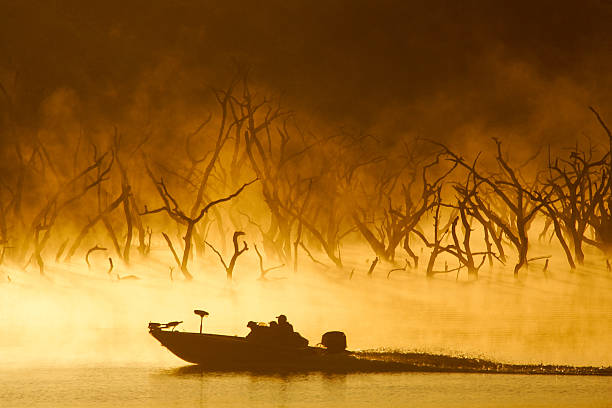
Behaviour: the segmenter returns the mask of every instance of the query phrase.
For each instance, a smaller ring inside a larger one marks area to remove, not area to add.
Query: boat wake
[[[173,370],[172,375],[183,375],[200,374],[210,372],[246,372],[256,375],[296,374],[308,372],[341,373],[425,372],[438,373],[471,373],[504,374],[555,375],[585,375],[612,376],[612,367],[573,366],[559,365],[506,364],[479,358],[475,358],[437,354],[381,350],[366,350],[351,352],[341,357],[335,357],[315,365],[275,368],[268,367],[250,368],[238,367],[230,363],[211,365],[190,365]]]
[[[386,371],[448,372],[522,374],[563,375],[599,375],[608,376],[612,375],[612,367],[575,366],[561,365],[511,364],[497,362],[487,359],[415,352],[390,351],[386,350],[366,350],[353,352],[352,355],[366,366],[370,365]]]

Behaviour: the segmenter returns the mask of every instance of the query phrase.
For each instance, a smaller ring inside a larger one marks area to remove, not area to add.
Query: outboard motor
[[[331,331],[325,333],[322,337],[321,344],[327,348],[330,352],[335,353],[343,352],[346,348],[347,344],[346,341],[346,337],[344,333],[340,331]]]

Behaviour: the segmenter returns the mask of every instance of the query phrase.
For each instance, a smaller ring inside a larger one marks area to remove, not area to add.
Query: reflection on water
[[[344,355],[333,355],[311,362],[314,364],[297,364],[290,368],[268,366],[264,367],[246,368],[230,361],[217,364],[213,366],[209,363],[204,367],[193,365],[184,366],[175,370],[175,375],[183,375],[219,372],[228,372],[275,376],[304,374],[317,372],[332,374],[396,372],[400,373],[413,372],[462,373],[568,375],[587,375],[612,376],[612,367],[594,366],[545,365],[515,364],[507,364],[484,359],[424,353],[370,350],[366,351],[351,352]]]
[[[340,406],[361,407],[396,407],[407,406],[430,407],[472,407],[476,406],[499,407],[553,406],[558,407],[607,407],[612,396],[612,378],[606,377],[504,375],[452,373],[387,373],[349,374],[246,372],[208,371],[189,366],[180,368],[158,367],[105,367],[93,366],[73,368],[0,369],[0,402],[2,407],[166,407],[224,407],[245,406],[268,407],[336,407]]]

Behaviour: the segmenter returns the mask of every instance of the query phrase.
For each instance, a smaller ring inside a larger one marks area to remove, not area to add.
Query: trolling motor
[[[202,334],[202,328],[203,318],[209,315],[209,313],[205,311],[196,309],[194,312],[196,315],[200,316],[201,321],[200,324],[200,334]]]

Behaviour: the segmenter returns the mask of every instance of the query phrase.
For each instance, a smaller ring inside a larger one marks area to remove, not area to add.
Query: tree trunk
[[[527,265],[527,259],[528,247],[526,243],[520,246],[519,251],[519,258],[517,263],[515,266],[514,270],[514,274],[515,278],[518,277],[518,273],[523,267]]]
[[[127,227],[127,234],[125,243],[124,247],[123,258],[124,262],[129,263],[130,254],[132,238],[133,230],[133,222],[130,210],[130,202],[129,200],[130,196],[128,187],[124,187],[125,193],[125,198],[123,204],[124,211]]]
[[[574,252],[576,260],[577,263],[581,265],[584,263],[584,253],[582,249],[582,238],[577,231],[576,233],[572,233],[572,239],[574,248]]]
[[[188,270],[188,265],[189,257],[191,249],[192,241],[193,230],[196,223],[190,222],[187,225],[187,230],[184,237],[184,251],[181,264],[181,271],[187,280],[192,280],[192,276]]]
[[[439,243],[436,242],[435,246],[432,249],[431,255],[430,255],[426,271],[426,275],[429,279],[430,278],[434,276],[434,272],[433,270],[435,263],[435,261],[439,252]]]
[[[556,218],[552,218],[555,233],[563,249],[567,259],[569,265],[572,270],[576,268],[571,252],[564,237],[563,236],[563,232],[559,223]]]

